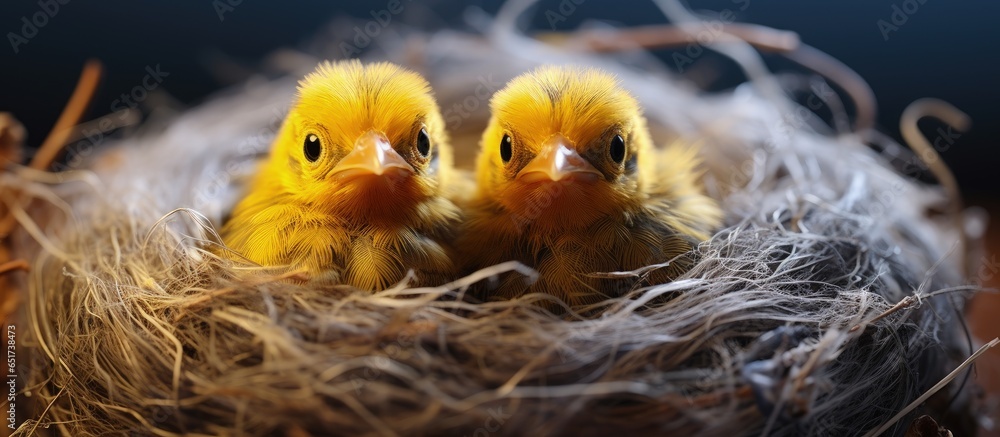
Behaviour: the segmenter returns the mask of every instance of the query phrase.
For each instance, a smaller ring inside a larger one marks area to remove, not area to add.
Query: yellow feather
[[[362,289],[379,290],[395,284],[412,268],[422,284],[440,283],[454,276],[451,241],[460,216],[458,208],[446,196],[452,173],[452,155],[440,112],[427,82],[417,74],[389,63],[364,64],[356,60],[322,64],[299,83],[298,95],[274,143],[269,157],[261,166],[244,199],[237,204],[222,231],[224,242],[232,249],[261,265],[286,265],[306,269],[316,278],[340,281]],[[382,140],[407,166],[386,167],[385,173],[366,170],[363,177],[357,177],[357,166],[339,165],[370,137]],[[422,132],[429,138],[430,152],[425,156],[419,147]],[[311,152],[306,143],[319,144],[317,152]]]
[[[721,223],[721,211],[715,202],[701,192],[695,149],[674,147],[663,150],[655,149],[640,108],[635,99],[619,85],[616,78],[599,70],[561,67],[543,67],[515,78],[491,100],[492,118],[484,134],[477,164],[478,191],[472,200],[458,242],[467,271],[514,259],[537,269],[541,278],[531,287],[509,277],[501,279],[499,288],[486,291],[492,297],[512,297],[528,291],[551,293],[570,304],[580,304],[620,295],[642,284],[667,282],[682,273],[691,264],[690,250]],[[540,158],[554,137],[560,139],[601,176],[594,180],[573,179],[535,183],[518,178],[522,169]],[[591,274],[635,269],[675,260],[670,266],[653,271],[641,278],[611,279]],[[609,149],[616,134],[622,137],[626,149],[620,162]],[[512,151],[507,158],[500,151],[508,135]]]

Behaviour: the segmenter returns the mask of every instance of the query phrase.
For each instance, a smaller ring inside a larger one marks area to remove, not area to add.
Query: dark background
[[[338,4],[331,2],[271,2],[244,0],[219,18],[212,0],[184,1],[121,1],[69,0],[15,55],[6,33],[21,33],[22,19],[42,10],[37,0],[7,0],[0,8],[0,29],[6,37],[0,47],[0,111],[11,111],[29,128],[28,147],[37,147],[51,127],[75,85],[83,62],[92,57],[101,60],[106,67],[104,79],[87,118],[102,117],[116,98],[142,81],[145,66],[159,64],[169,75],[162,88],[183,104],[193,105],[224,85],[208,66],[221,55],[252,67],[266,54],[279,47],[300,47],[337,16],[345,14],[368,19],[372,10],[385,8],[387,0]],[[692,0],[689,4],[696,9],[737,11],[737,20],[796,31],[804,41],[828,53],[855,69],[874,88],[880,107],[880,128],[898,139],[898,118],[905,105],[920,97],[936,97],[952,103],[972,116],[974,124],[942,157],[954,170],[970,202],[991,204],[1000,190],[997,176],[1000,150],[993,141],[998,137],[997,81],[1000,77],[1000,31],[994,22],[1000,17],[1000,2],[968,0],[885,0],[824,2],[796,0]],[[585,0],[557,27],[570,30],[586,20],[598,19],[625,25],[660,23],[666,21],[650,1]],[[406,9],[394,20],[440,27],[464,27],[463,14],[467,7],[478,7],[492,14],[502,2],[496,0],[403,2]],[[908,2],[918,7],[886,42],[876,23],[880,20],[892,21],[893,5],[901,7]],[[541,0],[538,11],[557,10],[562,0]],[[551,27],[540,11],[531,25],[544,31]]]

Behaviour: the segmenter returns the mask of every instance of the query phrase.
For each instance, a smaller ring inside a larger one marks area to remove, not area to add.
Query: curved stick
[[[74,132],[74,127],[82,117],[95,92],[102,73],[101,64],[95,60],[89,60],[85,64],[75,89],[70,99],[54,126],[29,164],[29,168],[40,170],[46,170],[58,156]],[[5,216],[0,217],[0,238],[6,237],[14,228],[16,221],[13,215],[8,212]]]
[[[59,155],[73,132],[73,128],[81,119],[95,92],[102,73],[102,67],[99,61],[89,59],[85,64],[75,89],[70,99],[54,126],[29,164],[32,169],[45,170]]]
[[[900,131],[905,141],[911,148],[920,160],[926,165],[945,190],[950,201],[950,214],[960,235],[960,242],[962,249],[962,268],[968,276],[969,268],[967,261],[968,239],[965,230],[962,213],[963,205],[959,188],[953,173],[944,163],[940,155],[921,132],[917,124],[920,119],[928,116],[932,116],[961,131],[967,131],[972,123],[968,115],[946,102],[938,99],[924,98],[915,101],[906,107],[902,114],[900,121]]]
[[[651,25],[609,30],[585,30],[570,32],[547,32],[535,34],[535,38],[548,42],[569,41],[582,43],[590,50],[597,53],[616,52],[631,49],[640,48],[649,50],[669,48],[699,43],[696,35],[686,31],[675,25]],[[745,41],[763,52],[787,53],[795,50],[800,44],[799,36],[795,32],[775,29],[760,25],[736,23],[722,24],[720,33],[712,37],[721,42]]]
[[[855,71],[835,58],[813,47],[801,43],[795,50],[784,54],[787,58],[827,78],[846,92],[853,102],[857,112],[855,119],[854,131],[860,133],[863,140],[867,141],[870,132],[875,126],[877,107],[875,95],[868,83]]]

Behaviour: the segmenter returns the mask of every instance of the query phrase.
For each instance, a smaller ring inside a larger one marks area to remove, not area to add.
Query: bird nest
[[[677,280],[583,307],[537,305],[553,297],[533,293],[508,301],[480,303],[464,295],[470,285],[513,269],[530,280],[534,272],[515,263],[501,264],[439,287],[410,288],[406,281],[379,293],[305,282],[296,270],[258,267],[214,255],[215,230],[268,146],[294,92],[294,79],[252,80],[196,108],[146,126],[85,159],[80,169],[53,175],[21,169],[2,174],[6,206],[21,226],[11,239],[15,256],[31,256],[31,273],[20,277],[22,305],[16,328],[23,377],[17,413],[25,420],[16,435],[46,430],[66,435],[591,435],[644,432],[677,435],[857,435],[883,428],[900,435],[916,412],[906,407],[950,371],[970,352],[961,331],[964,291],[964,232],[947,191],[896,169],[923,167],[917,157],[871,129],[872,102],[849,73],[786,34],[728,25],[717,42],[743,66],[749,81],[733,90],[702,93],[649,57],[609,53],[643,40],[634,32],[601,30],[535,39],[511,31],[517,11],[504,10],[488,39],[449,32],[407,32],[406,43],[378,55],[414,67],[428,77],[450,123],[459,163],[470,163],[492,88],[541,61],[593,65],[615,72],[643,103],[660,143],[697,143],[707,164],[706,187],[726,211],[725,227],[696,249],[699,261]],[[840,81],[855,103],[853,127],[836,92],[815,74],[771,75],[740,40],[771,47]],[[928,411],[968,410],[955,383],[928,404]],[[270,65],[297,72],[310,70],[315,59],[278,55]],[[696,44],[690,30],[668,28],[665,43]],[[823,110],[812,111],[788,95],[818,95]],[[946,112],[927,102],[909,115]]]

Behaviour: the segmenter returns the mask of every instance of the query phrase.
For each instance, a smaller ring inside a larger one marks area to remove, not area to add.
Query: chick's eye
[[[318,136],[314,134],[307,134],[304,144],[304,154],[307,160],[314,162],[318,160],[320,156],[321,152],[321,144],[320,140]]]
[[[430,139],[425,129],[421,129],[417,136],[416,145],[416,149],[420,156],[426,158],[430,152]]]
[[[618,163],[622,163],[625,157],[626,151],[624,140],[620,135],[617,135],[611,139],[609,151],[610,156],[614,162]]]
[[[509,162],[512,156],[512,140],[509,135],[505,134],[501,140],[500,149],[500,156],[504,163]]]

